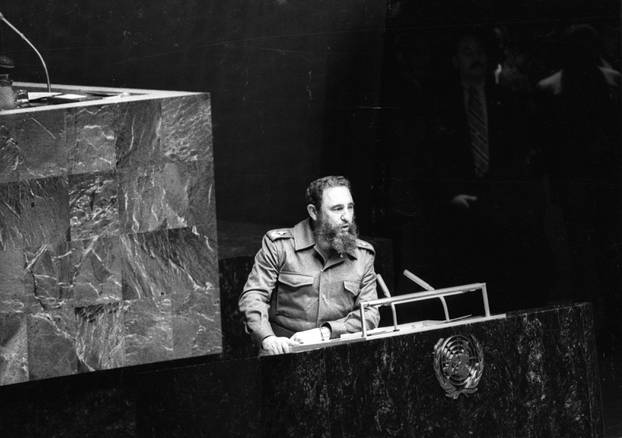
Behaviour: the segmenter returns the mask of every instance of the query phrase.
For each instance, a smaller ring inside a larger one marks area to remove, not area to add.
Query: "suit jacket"
[[[482,199],[499,198],[517,189],[517,184],[526,180],[534,172],[530,161],[534,154],[530,137],[530,128],[531,100],[529,96],[518,94],[500,87],[489,81],[485,87],[486,98],[489,154],[489,171],[484,177],[476,177],[462,85],[457,80],[448,85],[438,93],[433,105],[430,130],[426,158],[432,184],[430,191],[435,202],[446,203],[458,194],[468,194],[475,195]]]
[[[538,82],[539,99],[539,117],[542,147],[544,154],[547,174],[551,181],[553,201],[560,206],[572,223],[586,222],[603,229],[618,226],[618,215],[622,207],[620,203],[622,163],[622,153],[620,123],[620,103],[619,88],[622,75],[617,71],[601,66],[596,72],[602,75],[602,83],[586,80],[581,81],[568,92],[564,90],[563,70]]]

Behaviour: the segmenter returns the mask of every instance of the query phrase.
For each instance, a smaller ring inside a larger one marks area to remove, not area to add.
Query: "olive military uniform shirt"
[[[258,344],[270,335],[289,336],[296,332],[328,325],[331,330],[331,337],[335,338],[344,333],[361,331],[362,327],[358,302],[377,298],[374,264],[375,253],[372,245],[357,238],[355,249],[340,256],[334,252],[326,261],[316,246],[309,218],[292,228],[269,231],[263,238],[262,247],[256,255],[254,264],[239,300],[239,308],[245,319],[246,330]],[[377,308],[370,308],[365,311],[366,327],[370,329],[378,326],[379,316]]]

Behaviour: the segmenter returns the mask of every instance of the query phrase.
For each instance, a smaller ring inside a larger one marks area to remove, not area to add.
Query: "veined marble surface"
[[[149,91],[137,90],[136,98],[63,105],[30,111],[18,110],[0,113],[0,385],[29,380],[221,352],[222,347],[218,277],[210,95],[197,93],[162,92],[149,95]]]

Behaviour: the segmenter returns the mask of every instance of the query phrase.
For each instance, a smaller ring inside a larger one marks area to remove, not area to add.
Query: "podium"
[[[53,85],[54,96],[46,98],[45,85],[14,83],[14,88],[28,91],[30,102],[27,107],[0,111],[0,352],[0,385],[168,360],[219,353],[222,349],[220,323],[210,94],[204,93]]]
[[[342,344],[327,348],[287,355],[246,359],[186,368],[161,375],[148,386],[148,419],[144,424],[150,436],[207,436],[206,430],[216,436],[290,436],[305,437],[328,436],[351,437],[529,437],[544,436],[567,437],[596,437],[602,435],[600,390],[590,304],[540,309],[510,314],[503,318],[477,323],[465,323],[423,332]],[[434,369],[434,352],[439,340],[461,335],[476,338],[483,349],[484,367],[476,391],[450,398],[440,384]]]

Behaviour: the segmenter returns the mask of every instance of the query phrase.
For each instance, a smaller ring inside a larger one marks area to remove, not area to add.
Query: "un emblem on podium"
[[[474,336],[455,335],[445,339],[441,338],[436,344],[434,348],[434,368],[436,376],[441,386],[445,391],[447,396],[454,399],[458,398],[460,394],[468,395],[477,391],[477,387],[482,375],[484,367],[484,360],[482,347]]]

